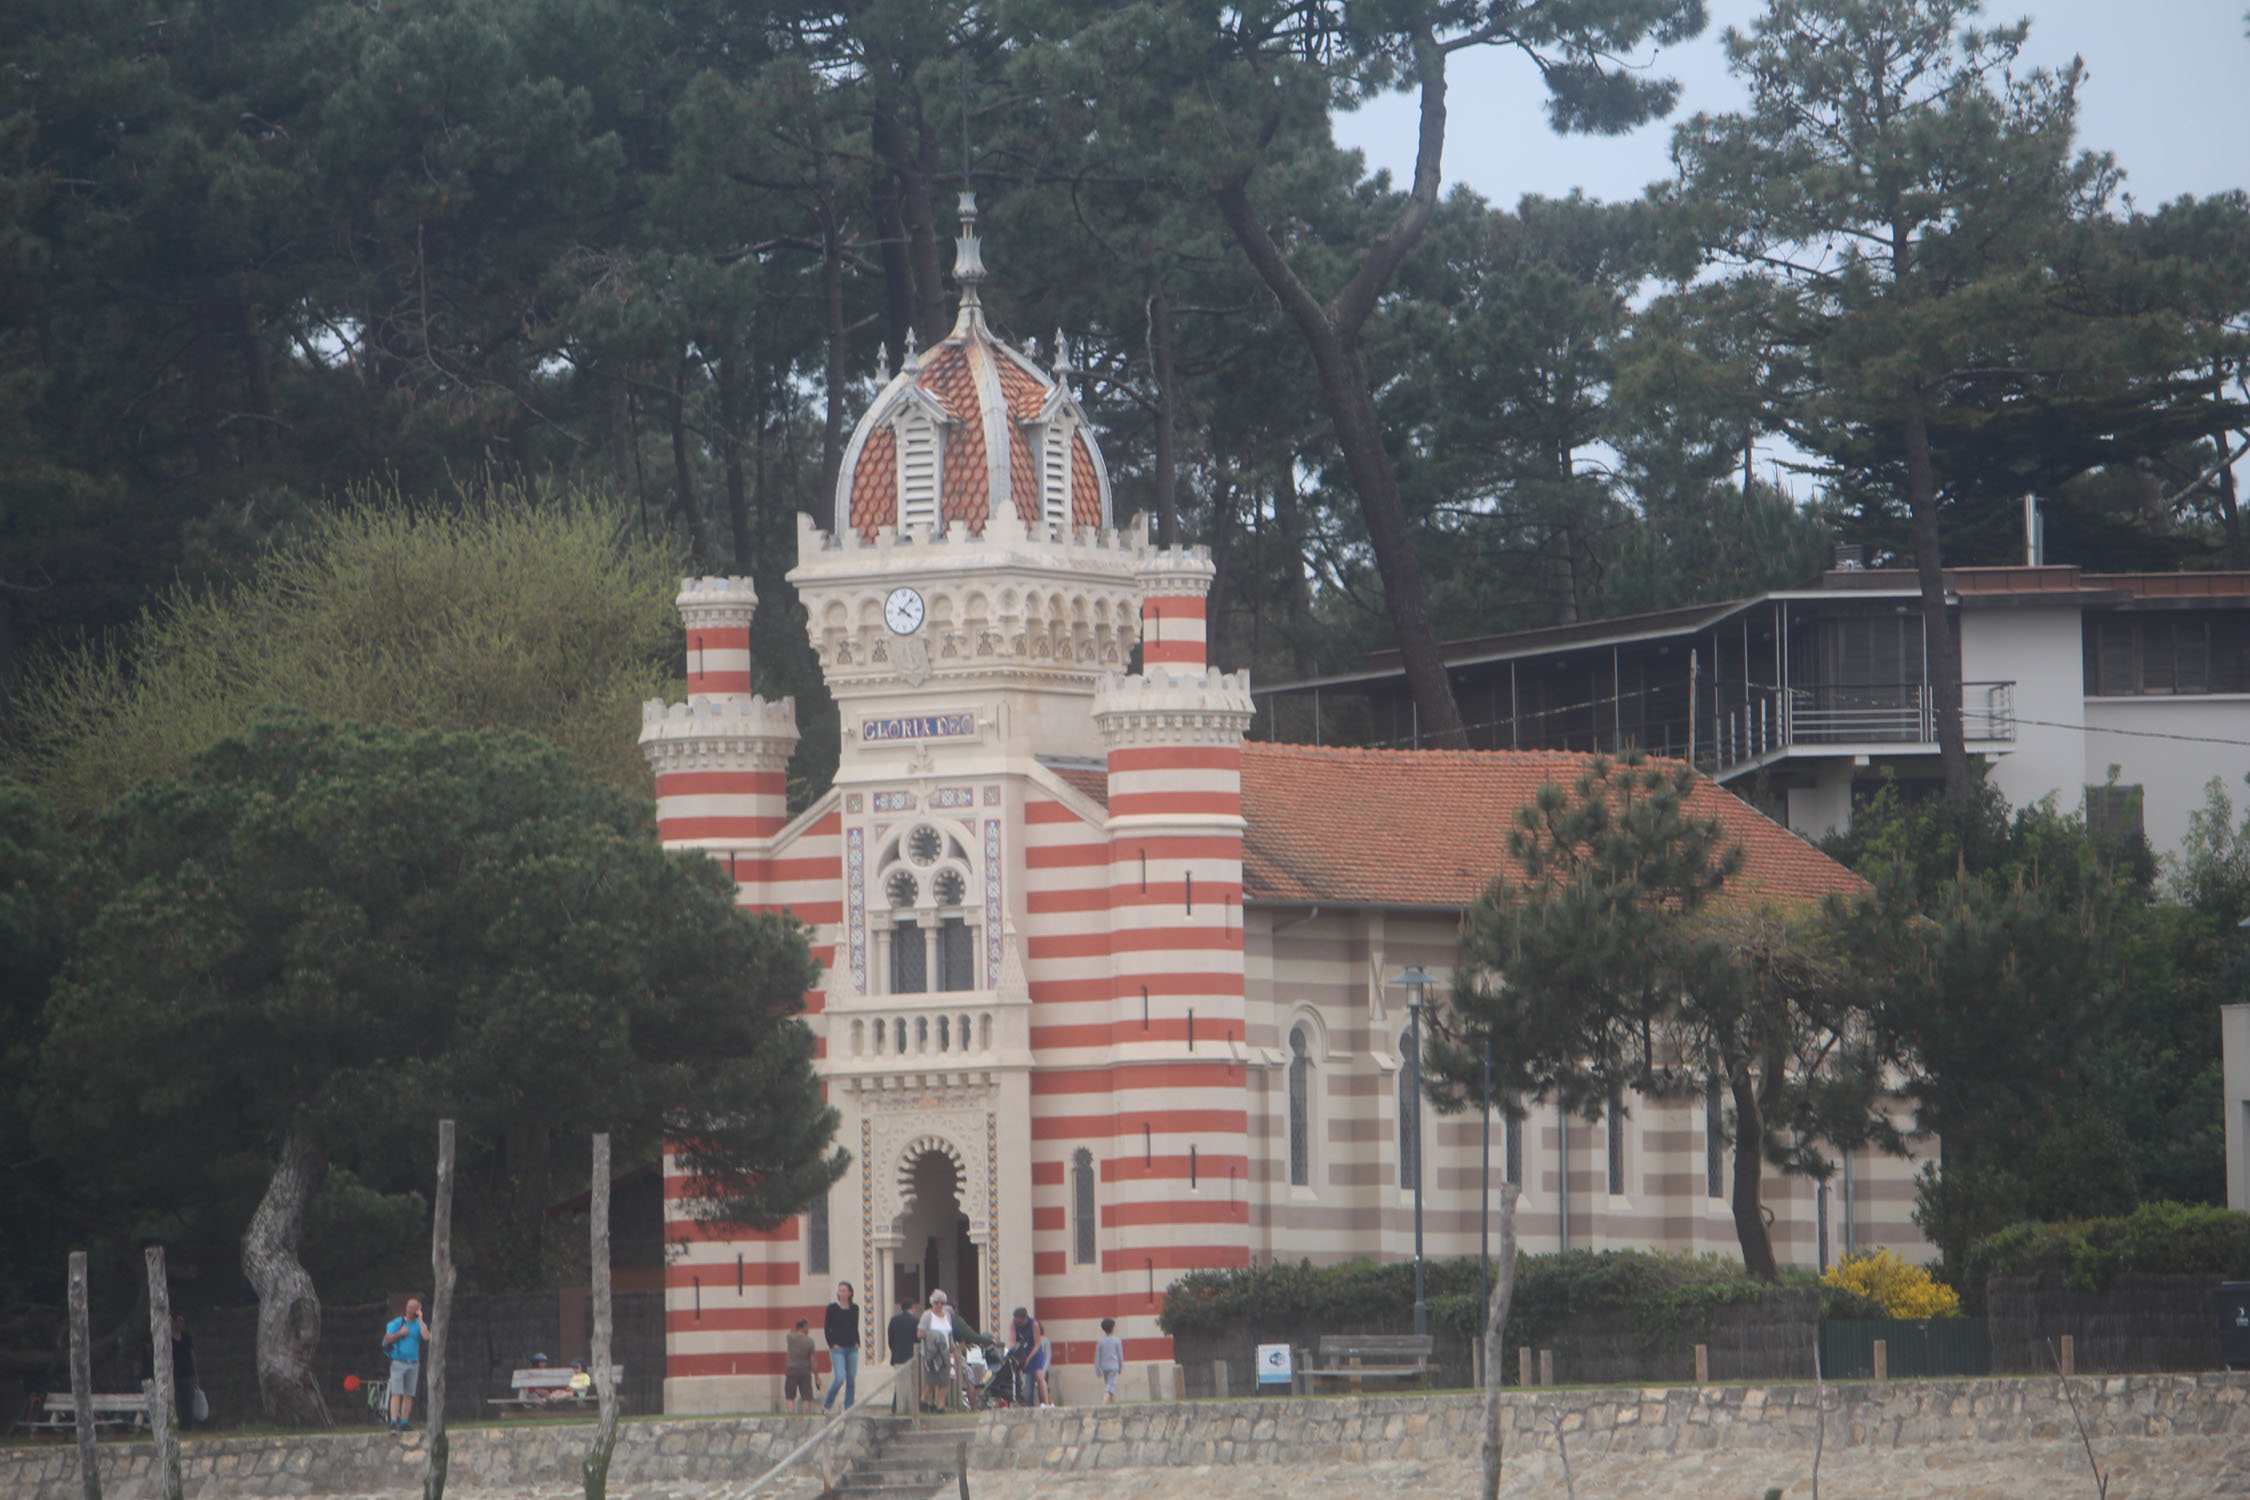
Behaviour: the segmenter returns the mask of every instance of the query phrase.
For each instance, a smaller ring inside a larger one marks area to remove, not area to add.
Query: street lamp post
[[[1393,981],[1409,989],[1409,1039],[1406,1058],[1408,1111],[1402,1110],[1400,1125],[1402,1143],[1410,1137],[1413,1143],[1414,1300],[1413,1309],[1414,1332],[1419,1336],[1428,1332],[1425,1286],[1423,1220],[1423,1166],[1420,1132],[1421,1095],[1420,1074],[1420,1017],[1428,987],[1438,981],[1417,965],[1403,970]]]

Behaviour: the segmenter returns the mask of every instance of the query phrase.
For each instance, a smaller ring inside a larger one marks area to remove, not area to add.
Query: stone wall
[[[1733,1494],[1690,1479],[1795,1486],[1806,1477],[1817,1440],[1837,1495],[1966,1494],[1955,1481],[1923,1483],[1929,1475],[2000,1475],[2007,1483],[1978,1494],[2051,1496],[2057,1475],[2086,1477],[2076,1420],[2053,1377],[1950,1381],[1758,1386],[1547,1388],[1505,1394],[1510,1494],[1547,1492],[1566,1455],[1580,1476],[1605,1475],[1605,1494]],[[1473,1393],[1144,1404],[986,1413],[961,1428],[985,1500],[1031,1495],[1111,1494],[1112,1470],[1177,1471],[1198,1498],[1212,1494],[1211,1466],[1243,1471],[1222,1483],[1234,1500],[1280,1487],[1310,1495],[1364,1496],[1370,1473],[1428,1477],[1447,1493],[1479,1460],[1482,1406]],[[2250,1472],[2250,1374],[2083,1377],[2072,1384],[2089,1440],[2103,1463],[2125,1477],[2110,1496],[2246,1493]],[[202,1438],[184,1445],[187,1500],[418,1493],[422,1449],[378,1433],[281,1439]],[[813,1417],[635,1421],[623,1427],[611,1487],[620,1500],[701,1485],[739,1487],[812,1432]],[[573,1423],[472,1429],[455,1434],[452,1487],[460,1493],[561,1494],[573,1489],[592,1428]],[[0,1451],[0,1495],[22,1500],[78,1500],[75,1450],[54,1444]],[[151,1493],[147,1442],[103,1446],[104,1492],[113,1500],[142,1500]],[[780,1500],[812,1500],[819,1476],[803,1473]],[[861,1448],[869,1428],[853,1422],[847,1442]],[[1842,1482],[1856,1472],[1871,1488]]]
[[[257,1497],[420,1495],[426,1457],[421,1434],[404,1441],[384,1431],[293,1437],[196,1437],[182,1443],[182,1470],[186,1500],[253,1500]],[[738,1483],[753,1478],[814,1432],[817,1416],[633,1421],[622,1425],[610,1472],[613,1495],[655,1486]],[[588,1422],[522,1422],[452,1431],[448,1490],[517,1493],[575,1489],[595,1430]],[[34,1446],[0,1449],[0,1495],[12,1500],[82,1500],[74,1445],[44,1439]],[[99,1459],[106,1500],[145,1500],[154,1495],[152,1442],[103,1442]],[[778,1500],[808,1500],[820,1492],[815,1472],[773,1492]],[[853,1421],[839,1441],[840,1458],[864,1451],[869,1428]]]
[[[1560,1430],[1573,1457],[1626,1454],[1657,1458],[1728,1448],[1813,1450],[1817,1435],[1828,1449],[1909,1449],[1924,1445],[2076,1442],[2074,1419],[2055,1378],[1992,1378],[1975,1380],[1763,1386],[1555,1388],[1511,1391],[1502,1398],[1509,1451],[1553,1449]],[[1473,1394],[1441,1394],[1139,1405],[984,1413],[971,1439],[974,1468],[1058,1471],[1210,1465],[1282,1465],[1477,1458],[1481,1450],[1481,1399]],[[2073,1387],[2091,1439],[2192,1438],[2250,1444],[2250,1374],[2081,1377]]]

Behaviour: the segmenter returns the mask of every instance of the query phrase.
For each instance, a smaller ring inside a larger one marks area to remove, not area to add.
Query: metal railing
[[[1699,746],[1697,760],[1720,774],[1777,752],[1807,747],[1855,744],[1935,745],[1937,741],[1936,694],[1928,684],[1755,688],[1746,701],[1724,708],[1713,719],[1707,744]],[[2014,737],[2013,681],[1963,683],[1962,703],[1964,736],[1970,740],[2011,741]]]

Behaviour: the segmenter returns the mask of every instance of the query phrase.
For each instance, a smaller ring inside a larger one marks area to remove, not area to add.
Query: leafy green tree
[[[1273,3],[1218,9],[1198,0],[1162,4],[1151,0],[1078,23],[1070,44],[1111,61],[1103,90],[1113,118],[1141,126],[1152,147],[1202,183],[1233,241],[1296,327],[1313,364],[1333,440],[1349,472],[1384,587],[1384,600],[1426,731],[1443,743],[1462,743],[1463,730],[1444,670],[1393,462],[1386,446],[1359,340],[1399,268],[1428,228],[1441,197],[1448,59],[1468,47],[1503,46],[1525,52],[1540,68],[1557,128],[1620,131],[1670,107],[1674,86],[1613,65],[1613,59],[1646,43],[1684,40],[1703,25],[1700,0],[1574,4],[1417,3],[1370,7]],[[1326,144],[1321,138],[1327,110],[1393,86],[1415,91],[1419,110],[1417,158],[1411,187],[1353,242],[1328,241],[1292,213],[1287,187]]]
[[[1765,1167],[1824,1179],[1834,1166],[1822,1149],[1904,1149],[1884,1110],[1884,1068],[1858,989],[1806,912],[1790,912],[1742,881],[1743,855],[1719,823],[1689,810],[1696,779],[1685,767],[1664,770],[1638,757],[1596,758],[1570,789],[1545,784],[1519,813],[1507,847],[1516,870],[1496,881],[1466,917],[1458,974],[1431,1061],[1441,1103],[1464,1105],[1481,1086],[1482,1043],[1490,1041],[1496,1087],[1516,1099],[1552,1099],[1590,1121],[1625,1105],[1628,1093],[1646,1099],[1700,1097],[1717,1088],[1731,1101],[1734,1183],[1731,1205],[1745,1267],[1764,1280],[1780,1275],[1761,1199]]]
[[[2029,23],[1978,28],[1979,0],[1777,0],[1747,33],[1727,33],[1729,64],[1752,92],[1746,112],[1690,120],[1674,139],[1680,180],[1661,195],[1681,229],[1683,280],[1714,264],[1738,281],[1802,376],[1779,403],[1782,423],[1801,448],[1822,455],[1846,492],[1883,496],[1904,510],[1920,585],[1946,791],[1957,809],[1968,811],[1972,780],[1960,714],[1960,650],[1946,610],[1940,541],[1940,502],[1967,484],[1964,443],[2012,474],[2010,499],[2033,486],[2013,470],[2042,444],[2001,441],[2008,423],[2037,421],[2054,400],[2165,411],[2179,396],[2164,386],[2199,358],[2200,340],[2161,271],[2115,250],[2105,211],[2119,175],[2108,157],[2075,151],[2076,93],[2084,68],[2018,70]]]
[[[1920,1181],[1918,1220],[1958,1273],[1967,1245],[2012,1220],[2121,1212],[2149,1194],[2206,1196],[2223,1187],[2205,1114],[2215,1108],[2217,1020],[2212,970],[2225,968],[2224,900],[2206,909],[2161,899],[2145,839],[2105,837],[2047,804],[2011,811],[1991,789],[1980,788],[1965,818],[1944,802],[1908,803],[1887,787],[1829,849],[1870,878],[1870,892],[1832,913],[1837,940],[1868,988],[1881,1031],[1900,1058],[1919,1126],[1938,1136],[1941,1162]]]
[[[307,513],[301,525],[266,549],[238,587],[172,590],[122,640],[58,655],[24,685],[13,767],[65,819],[85,823],[106,811],[140,781],[182,775],[195,755],[276,707],[404,728],[519,729],[557,744],[588,772],[624,792],[647,796],[650,781],[635,744],[641,702],[661,694],[677,651],[677,556],[664,541],[639,541],[587,497],[502,489],[471,497],[457,510],[415,515],[378,493]]]
[[[300,1425],[324,1418],[309,1364],[319,1333],[319,1296],[299,1257],[309,1206],[333,1162],[379,1190],[389,1162],[425,1161],[432,1120],[455,1117],[463,1133],[462,1208],[487,1257],[464,1271],[504,1281],[509,1257],[536,1257],[543,1210],[577,1180],[585,1133],[608,1129],[627,1155],[653,1155],[663,1138],[707,1191],[710,1216],[768,1228],[824,1192],[845,1166],[811,1065],[812,1035],[796,1019],[818,969],[790,919],[740,912],[725,873],[706,859],[660,851],[646,812],[576,773],[560,753],[525,737],[339,726],[298,718],[270,722],[202,752],[183,781],[148,784],[122,801],[100,829],[117,884],[57,982],[45,1012],[35,1109],[48,1150],[157,1204],[191,1202],[231,1171],[262,1163],[265,1183],[241,1240],[242,1270],[259,1294],[258,1370],[268,1414]]]

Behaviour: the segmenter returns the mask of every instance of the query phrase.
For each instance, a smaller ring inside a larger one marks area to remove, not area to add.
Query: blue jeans
[[[840,1391],[843,1395],[845,1409],[849,1409],[856,1403],[856,1376],[860,1361],[861,1349],[852,1348],[831,1348],[832,1377],[830,1387],[823,1404],[823,1412],[829,1410]]]

